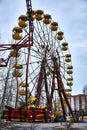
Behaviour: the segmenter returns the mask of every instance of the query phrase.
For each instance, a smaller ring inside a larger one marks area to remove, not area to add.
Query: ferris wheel
[[[64,37],[64,33],[59,27],[59,23],[53,20],[51,15],[49,14],[45,14],[45,12],[44,11],[40,9],[36,10],[32,10],[28,9],[27,11],[27,15],[23,14],[19,16],[18,21],[18,25],[12,28],[12,42],[11,46],[6,49],[10,50],[9,57],[8,59],[3,62],[7,61],[9,69],[8,75],[7,82],[8,83],[7,88],[9,88],[9,94],[7,95],[8,99],[8,105],[13,105],[11,104],[17,105],[18,101],[21,99],[25,100],[26,106],[29,106],[28,102],[30,99],[34,100],[35,105],[38,106],[46,106],[48,110],[52,113],[56,110],[57,110],[59,105],[61,105],[62,110],[65,117],[65,106],[67,106],[72,114],[72,110],[69,104],[68,100],[71,94],[69,93],[72,91],[73,79],[73,68],[71,60],[71,55],[69,51],[69,47],[67,42]]]

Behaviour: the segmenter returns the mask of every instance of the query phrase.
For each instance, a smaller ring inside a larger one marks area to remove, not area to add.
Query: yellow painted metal
[[[35,97],[32,97],[28,98],[28,101],[36,101],[38,99]]]
[[[70,93],[66,93],[66,96],[69,98],[73,97],[72,96]]]
[[[72,74],[74,72],[70,70],[69,71],[68,69],[67,74]]]
[[[57,37],[58,40],[62,40],[63,38],[63,36],[59,35]]]
[[[51,22],[51,25],[54,26],[58,26],[58,23],[56,22]]]
[[[67,42],[63,42],[62,45],[63,46],[68,46],[68,43]]]
[[[67,66],[67,69],[73,69],[73,66],[72,65],[70,66],[71,65]]]
[[[71,88],[67,88],[66,90],[65,88],[65,92],[71,92],[73,90]]]
[[[56,26],[51,26],[51,30],[54,31],[56,31],[58,27]]]
[[[51,22],[51,29],[52,31],[56,31],[58,27],[58,23],[56,22]]]
[[[15,26],[12,31],[15,33],[22,33],[22,28],[18,26]]]
[[[43,15],[41,14],[43,14],[43,10],[38,9],[38,10],[35,11],[35,16],[36,20],[40,21],[41,20],[43,19]]]
[[[67,86],[73,86],[73,83],[71,82],[67,82]]]
[[[66,62],[71,62],[71,59],[70,58],[66,58],[65,61]]]
[[[63,51],[67,51],[68,49],[68,47],[64,46],[61,48]]]
[[[55,107],[58,108],[62,108],[61,104],[59,104]]]
[[[26,15],[20,15],[18,19],[20,20],[18,21],[22,20],[20,21],[27,21],[28,19]]]
[[[43,22],[46,24],[50,24],[51,22],[51,15],[47,14],[44,14],[44,17]]]
[[[18,25],[22,28],[26,28],[28,25],[26,22],[21,20],[21,21],[18,22]]]
[[[35,14],[39,15],[37,14],[42,15],[43,14],[43,10],[38,9],[38,10],[35,11]]]
[[[37,114],[38,117],[43,117],[45,115],[43,114]]]
[[[19,95],[24,96],[26,95],[26,91],[22,90],[18,92]]]
[[[59,31],[57,34],[62,36],[64,33],[65,32]]]
[[[61,111],[56,111],[55,114],[62,115],[64,113]]]
[[[23,74],[22,73],[18,71],[15,71],[11,74],[15,77],[21,77]]]
[[[65,109],[67,106],[68,108],[67,104],[64,104]]]
[[[66,58],[70,58],[71,56],[71,54],[66,54],[65,56]]]
[[[74,79],[71,77],[69,78],[68,78],[65,80],[71,81]]]
[[[55,118],[55,115],[53,114],[49,117],[54,118]]]
[[[40,21],[41,20],[43,19],[43,16],[39,14],[35,16],[36,20]]]
[[[50,24],[51,22],[51,20],[47,18],[44,18],[43,20],[44,24]]]
[[[17,40],[21,40],[22,39],[22,35],[19,33],[13,33],[12,36],[13,39]]]
[[[12,52],[11,50],[10,56],[13,57],[19,57],[21,54],[18,52],[13,50]]]
[[[49,14],[44,14],[44,18],[47,19],[51,19],[51,15]]]
[[[21,82],[19,85],[19,86],[24,87],[28,87],[29,85],[24,82]]]
[[[15,67],[17,69],[22,69],[23,68],[22,64],[17,64],[19,63],[13,65],[13,67]]]
[[[41,109],[46,109],[48,107],[46,106],[40,106]]]

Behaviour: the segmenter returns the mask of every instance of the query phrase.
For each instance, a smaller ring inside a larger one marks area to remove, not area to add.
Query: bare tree
[[[83,90],[83,94],[86,95],[87,95],[87,83],[85,86],[84,84]]]
[[[87,84],[85,85],[84,85],[83,89],[83,93],[85,96],[84,95],[85,99],[85,109],[87,112]]]

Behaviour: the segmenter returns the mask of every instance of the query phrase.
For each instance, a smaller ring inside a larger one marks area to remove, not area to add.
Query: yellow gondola
[[[59,104],[55,107],[58,108],[62,108],[61,104]]]
[[[44,16],[43,20],[44,24],[50,24],[51,22],[51,15],[47,14],[44,14]]]
[[[46,106],[40,106],[41,109],[46,109],[48,107]]]
[[[68,49],[68,47],[64,46],[61,48],[63,51],[67,51]]]
[[[56,111],[55,114],[62,115],[64,113],[61,111]]]
[[[70,66],[71,65],[67,66],[67,69],[73,69],[73,66],[72,65]]]
[[[74,79],[71,77],[69,78],[68,78],[65,80],[71,81]]]
[[[40,21],[41,19],[42,21],[43,16],[38,14],[38,15],[35,16],[36,20]]]
[[[28,25],[26,22],[21,20],[21,21],[18,22],[18,25],[22,28],[26,28]]]
[[[65,56],[66,58],[70,58],[71,56],[71,54],[66,54]]]
[[[65,95],[69,98],[71,98],[73,96],[69,93],[68,93]]]
[[[68,43],[67,42],[63,42],[62,45],[63,46],[68,46]]]
[[[28,19],[26,15],[20,15],[18,19],[20,22],[20,20],[23,21],[27,21]]]
[[[63,38],[63,36],[59,35],[57,37],[58,40],[62,40]]]
[[[74,72],[70,70],[66,72],[68,73],[66,74],[72,74]]]
[[[70,88],[66,89],[65,88],[65,92],[71,92],[73,90]]]
[[[51,25],[51,29],[52,31],[56,31],[58,27],[58,23],[56,22],[52,22]]]
[[[26,95],[26,91],[22,90],[17,93],[22,96]]]
[[[73,83],[71,82],[67,82],[67,86],[73,86]]]
[[[22,64],[17,64],[19,63],[13,65],[13,67],[15,67],[17,69],[22,69],[23,68]]]
[[[18,71],[15,71],[11,74],[15,77],[21,77],[23,74],[22,73]]]
[[[57,34],[62,36],[64,33],[61,31],[60,30]]]
[[[32,97],[28,98],[28,101],[36,101],[38,99],[35,97]]]
[[[17,40],[21,40],[22,39],[22,35],[19,33],[13,33],[12,35],[13,39]]]
[[[71,62],[71,59],[70,58],[66,58],[65,61],[66,62]]]
[[[15,26],[12,31],[15,33],[22,33],[22,28],[18,26]]]
[[[19,57],[21,55],[18,51],[14,51],[14,50],[10,52],[10,56],[13,57]]]
[[[19,85],[19,86],[24,87],[28,87],[29,85],[24,82],[21,82]]]
[[[40,15],[44,14],[43,13],[43,10],[38,9],[38,10],[35,11],[35,14]]]

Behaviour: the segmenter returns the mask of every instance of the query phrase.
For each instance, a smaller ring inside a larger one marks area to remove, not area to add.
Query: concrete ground
[[[3,127],[2,125],[1,130],[87,130],[87,122],[81,122],[83,123],[80,122],[78,123],[64,122],[48,123],[33,123],[19,122],[9,122],[6,124],[7,123],[3,124]]]
[[[63,122],[59,123],[14,123],[16,124],[12,123],[12,125],[8,125],[8,127],[7,128],[15,130],[87,130],[87,123],[76,123],[64,122],[66,123]]]

